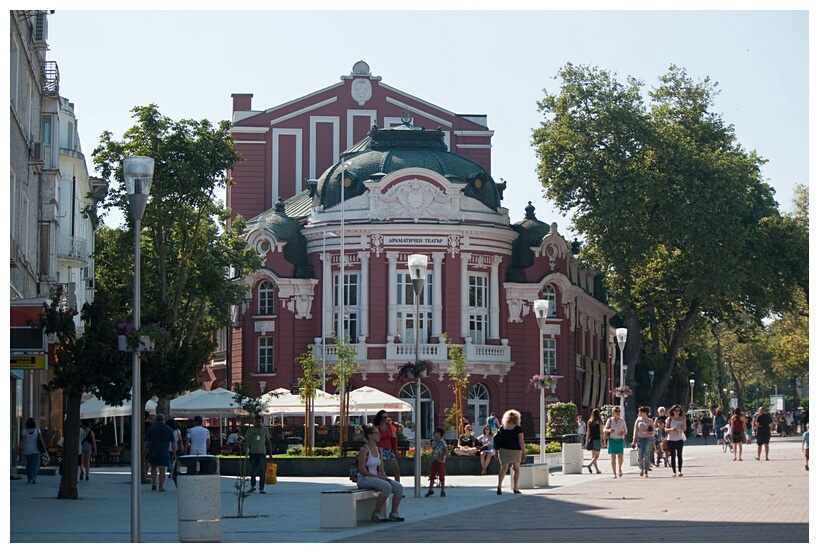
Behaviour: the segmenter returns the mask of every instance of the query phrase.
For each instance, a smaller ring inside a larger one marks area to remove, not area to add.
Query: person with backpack
[[[96,437],[89,420],[84,420],[82,423],[81,456],[80,461],[80,469],[78,481],[83,480],[83,472],[86,480],[89,481],[91,456],[97,454]]]

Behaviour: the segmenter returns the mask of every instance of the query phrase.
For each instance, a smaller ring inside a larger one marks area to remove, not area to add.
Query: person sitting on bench
[[[473,434],[472,426],[468,425],[465,428],[465,433],[459,437],[458,445],[454,450],[454,454],[458,456],[475,456],[479,454],[479,449],[477,446],[477,441]]]

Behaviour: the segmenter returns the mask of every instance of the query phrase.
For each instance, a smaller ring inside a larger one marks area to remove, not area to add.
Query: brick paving
[[[344,540],[362,542],[412,542],[421,531],[423,542],[482,542],[502,528],[498,541],[526,542],[612,543],[617,542],[688,543],[809,543],[809,484],[800,450],[800,438],[774,438],[771,443],[770,461],[755,461],[756,446],[746,447],[742,462],[732,460],[732,454],[715,445],[703,446],[701,438],[688,443],[684,451],[684,477],[673,478],[671,468],[656,467],[648,479],[640,478],[637,467],[626,467],[623,479],[613,479],[608,456],[604,453],[598,463],[603,473],[580,485],[535,490],[488,510],[480,509],[441,517],[419,528],[418,524],[411,523]],[[487,522],[487,532],[464,532],[464,520]],[[627,452],[624,466],[629,464]]]
[[[254,495],[245,501],[243,519],[236,518],[235,477],[221,477],[222,543],[311,543],[320,542],[375,543],[482,543],[505,542],[536,543],[809,543],[809,483],[800,449],[800,438],[772,438],[770,461],[754,461],[755,447],[747,447],[741,464],[716,445],[703,446],[701,439],[687,442],[684,453],[684,478],[671,478],[671,469],[655,468],[648,479],[638,477],[638,468],[629,466],[627,453],[623,479],[612,479],[609,458],[604,452],[600,459],[601,475],[551,473],[549,488],[526,490],[520,495],[512,495],[508,476],[502,497],[495,494],[496,476],[448,476],[447,497],[413,498],[413,477],[403,477],[406,496],[400,509],[407,522],[386,524],[365,523],[355,529],[320,529],[318,522],[318,492],[352,486],[343,478],[280,478],[277,486],[269,486],[267,495]],[[79,483],[79,501],[56,501],[59,477],[42,475],[35,486],[26,483],[24,479],[10,481],[9,542],[102,543],[130,541],[130,477],[127,467],[92,469],[91,481]],[[157,543],[178,543],[177,491],[170,482],[167,493],[150,492],[149,486],[142,486],[141,541]]]

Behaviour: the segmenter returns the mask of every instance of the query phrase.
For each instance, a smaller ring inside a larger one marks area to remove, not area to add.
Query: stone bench
[[[539,487],[545,487],[549,485],[549,464],[521,464],[520,469],[519,488],[526,489],[533,489]]]
[[[356,527],[360,521],[369,521],[374,510],[379,492],[374,490],[354,489],[321,492],[320,499],[320,528],[349,528]],[[380,513],[381,517],[386,517],[387,509],[386,502]]]

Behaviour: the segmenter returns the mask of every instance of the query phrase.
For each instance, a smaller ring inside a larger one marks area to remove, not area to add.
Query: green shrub
[[[561,437],[565,434],[576,434],[578,429],[576,420],[577,410],[576,405],[571,402],[550,403],[547,408],[548,417],[547,418],[548,422],[546,434],[549,437]]]

